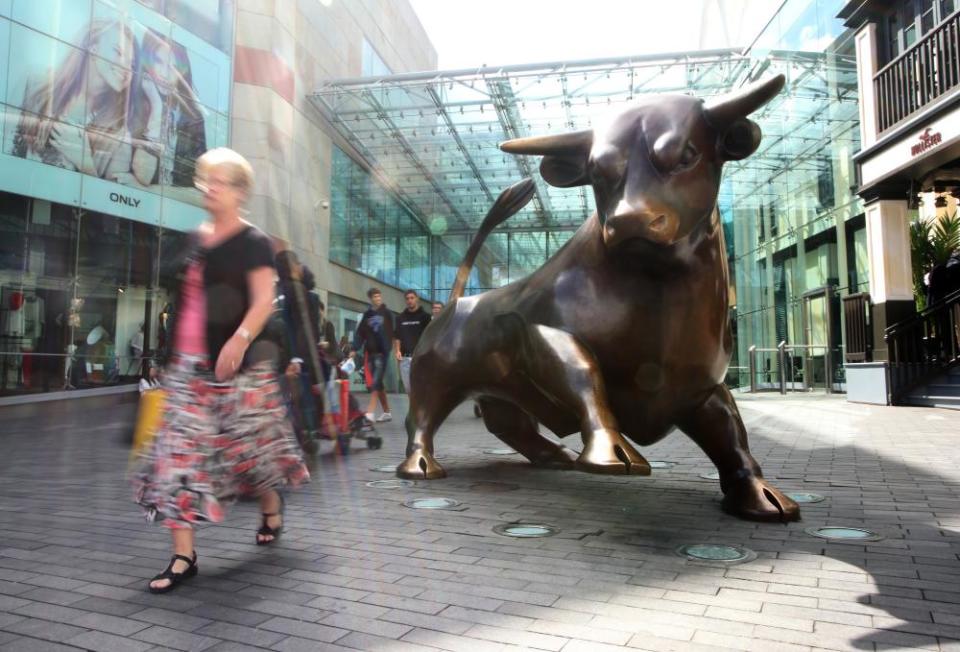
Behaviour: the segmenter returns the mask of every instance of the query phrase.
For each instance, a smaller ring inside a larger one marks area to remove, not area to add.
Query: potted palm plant
[[[927,296],[924,278],[936,265],[945,264],[960,247],[960,218],[956,212],[951,215],[946,215],[939,219],[929,220],[917,219],[910,226],[913,287],[917,310],[921,311],[926,308]]]

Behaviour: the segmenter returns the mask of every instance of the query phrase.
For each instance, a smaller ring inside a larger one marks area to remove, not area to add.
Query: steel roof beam
[[[427,92],[434,104],[435,110],[441,117],[462,156],[491,204],[494,202],[494,197],[486,183],[472,156],[460,136],[457,128],[446,110],[442,101],[433,86],[427,86]]]
[[[561,87],[563,96],[562,99],[565,115],[567,128],[575,131],[577,127],[572,117],[570,99],[566,73],[561,73],[560,78]],[[590,212],[586,194],[585,186],[581,185],[578,189],[581,207],[583,211],[583,219],[586,220],[590,217]]]
[[[320,114],[335,130],[339,124],[342,144],[352,151],[355,163],[374,177],[384,189],[388,193],[392,195],[417,224],[423,228],[425,232],[429,232],[429,228],[423,221],[421,217],[421,211],[415,210],[413,206],[419,207],[385,172],[382,166],[372,155],[363,143],[344,122],[339,119],[333,107],[328,104],[324,99],[317,97],[310,98]],[[323,106],[318,106],[318,101]]]
[[[505,78],[490,78],[486,81],[493,105],[502,129],[508,139],[523,137],[527,135],[522,127],[522,122],[516,112],[516,99],[513,94],[509,81]],[[534,205],[534,211],[541,223],[545,225],[549,224],[552,213],[550,198],[539,172],[534,171],[527,156],[520,155],[512,157],[516,164],[521,178],[533,178],[535,188]]]
[[[374,108],[378,116],[386,125],[390,134],[396,141],[403,152],[418,171],[425,178],[441,200],[448,208],[453,216],[463,223],[467,224],[466,220],[424,164],[420,159],[397,125],[384,111],[382,106],[370,90],[366,90],[364,99]]]
[[[370,85],[376,82],[406,83],[419,81],[428,82],[452,81],[472,76],[482,80],[492,75],[501,77],[509,73],[519,76],[524,73],[538,73],[547,69],[556,71],[560,69],[575,70],[594,68],[601,68],[605,71],[612,66],[652,64],[663,61],[694,59],[710,60],[718,57],[742,54],[741,50],[734,48],[704,50],[692,53],[688,52],[668,53],[623,57],[614,57],[572,61],[560,61],[492,67],[485,67],[453,70],[404,73],[382,76],[344,78],[330,82],[324,86]]]

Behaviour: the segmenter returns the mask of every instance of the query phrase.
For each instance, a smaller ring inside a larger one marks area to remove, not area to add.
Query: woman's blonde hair
[[[253,189],[254,181],[254,175],[252,167],[245,157],[233,150],[225,147],[219,147],[207,151],[196,160],[196,179],[197,185],[202,185],[209,171],[220,168],[228,172],[232,185],[249,195]]]

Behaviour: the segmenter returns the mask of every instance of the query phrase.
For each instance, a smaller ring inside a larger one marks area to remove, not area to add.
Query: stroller
[[[372,450],[376,450],[382,448],[382,440],[373,424],[366,417],[355,397],[350,392],[350,379],[334,381],[338,391],[340,408],[339,414],[335,415],[337,426],[337,444],[341,455],[349,455],[351,440],[355,438],[365,440],[368,448]]]

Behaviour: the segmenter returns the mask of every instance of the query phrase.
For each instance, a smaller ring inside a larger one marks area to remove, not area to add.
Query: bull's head
[[[734,94],[706,103],[690,96],[663,96],[650,98],[623,112],[603,131],[590,130],[559,135],[516,139],[502,143],[500,148],[509,153],[543,155],[540,170],[545,181],[559,188],[592,184],[605,244],[610,248],[639,238],[660,245],[670,245],[687,236],[712,213],[717,199],[722,163],[742,159],[752,154],[760,144],[761,132],[758,125],[746,117],[773,98],[783,87],[784,77],[779,75],[747,87]]]

